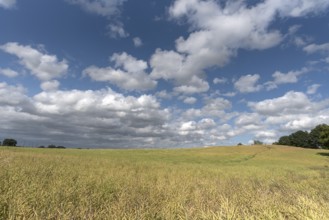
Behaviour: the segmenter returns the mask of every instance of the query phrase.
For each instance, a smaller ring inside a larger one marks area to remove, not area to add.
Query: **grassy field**
[[[329,151],[275,146],[243,146],[239,147],[225,147],[194,149],[152,150],[97,150],[8,148],[0,147],[0,219],[320,219],[329,219]]]

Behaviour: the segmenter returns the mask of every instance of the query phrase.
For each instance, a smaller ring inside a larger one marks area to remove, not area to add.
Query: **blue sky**
[[[270,144],[282,136],[298,130],[309,130],[321,123],[329,123],[329,90],[327,84],[329,80],[329,0],[310,1],[258,0],[183,0],[161,1],[102,0],[64,0],[52,1],[30,0],[0,0],[0,131],[0,139],[13,137],[22,145],[45,145],[52,144],[76,147],[187,147],[221,145],[249,144],[256,139]]]

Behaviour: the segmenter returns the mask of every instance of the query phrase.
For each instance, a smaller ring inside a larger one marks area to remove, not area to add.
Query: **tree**
[[[285,145],[289,146],[292,145],[290,140],[289,136],[284,136],[280,137],[279,141],[276,143],[279,145]]]
[[[17,145],[17,141],[14,139],[4,139],[3,144],[3,146],[16,146]]]
[[[47,147],[49,148],[56,148],[56,146],[52,144]]]
[[[309,148],[309,135],[307,131],[302,131],[300,130],[296,132],[291,134],[289,137],[290,141],[291,141],[291,145],[294,146],[300,147]]]
[[[309,135],[309,143],[312,148],[320,148],[324,146],[322,145],[326,145],[324,140],[323,144],[321,141],[321,133],[326,133],[327,130],[329,130],[329,126],[325,124],[319,124],[321,125],[317,125],[314,129],[312,129]],[[324,135],[325,137],[325,134]]]
[[[322,148],[327,149],[329,149],[329,126],[327,126],[321,131],[320,135],[319,142]]]
[[[319,124],[321,125],[317,125],[309,134],[307,131],[302,131],[300,130],[291,134],[288,136],[283,136],[274,144],[283,145],[294,146],[308,148],[322,148],[329,149],[329,126],[325,124]]]

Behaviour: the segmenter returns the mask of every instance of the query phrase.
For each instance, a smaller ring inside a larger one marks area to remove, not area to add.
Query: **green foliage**
[[[3,144],[3,146],[16,146],[17,145],[17,141],[14,139],[4,139]]]
[[[324,126],[322,130],[321,131],[320,135],[319,142],[322,147],[322,148],[327,149],[329,149],[329,126]]]
[[[325,124],[321,124],[312,129],[310,133],[306,131],[302,131],[300,130],[291,134],[287,136],[282,136],[275,144],[281,145],[292,146],[307,148],[320,148],[329,149],[329,126]]]
[[[282,145],[291,146],[292,145],[290,140],[289,136],[284,136],[280,137],[279,141],[277,143],[278,145]]]
[[[329,126],[325,124],[321,124],[312,129],[309,135],[309,141],[310,145],[316,148],[322,147],[323,143],[322,145],[320,138],[321,140],[321,133],[326,132],[329,128]]]
[[[50,148],[55,149],[53,148],[60,149],[66,149],[66,147],[62,146],[57,146],[52,144],[47,147]],[[43,148],[41,147],[40,147],[38,148]]]
[[[291,134],[289,137],[290,141],[292,146],[300,147],[309,148],[309,135],[307,131],[302,131],[300,130],[296,132]]]

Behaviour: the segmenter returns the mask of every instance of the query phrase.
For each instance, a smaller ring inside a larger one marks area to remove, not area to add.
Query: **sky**
[[[36,146],[54,144],[69,147],[108,148],[163,148],[235,145],[239,143],[251,144],[255,139],[270,144],[282,136],[300,130],[309,131],[317,125],[329,122],[329,0],[173,0],[167,1],[145,0],[0,0],[0,139],[13,138],[22,146]]]

